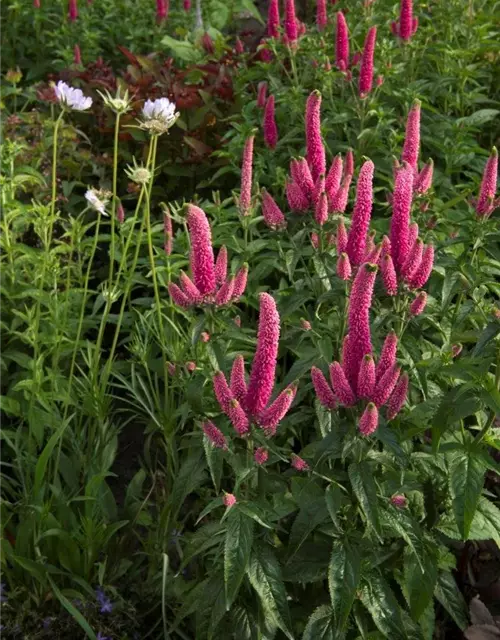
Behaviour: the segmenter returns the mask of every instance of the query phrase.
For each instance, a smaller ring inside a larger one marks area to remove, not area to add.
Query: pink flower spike
[[[74,22],[77,20],[78,16],[78,11],[77,0],[69,0],[68,11],[68,18],[70,22]]]
[[[397,508],[402,509],[407,507],[407,498],[402,494],[396,494],[392,496],[390,500],[391,504]]]
[[[234,397],[231,401],[227,414],[232,424],[238,435],[243,436],[249,432],[249,421],[244,410],[241,405]]]
[[[369,436],[377,430],[379,417],[378,410],[376,406],[372,403],[369,403],[363,413],[358,426],[360,434],[365,437]]]
[[[171,283],[168,287],[168,290],[171,297],[175,304],[183,308],[187,308],[194,304],[179,287],[175,284]]]
[[[394,192],[392,200],[392,216],[390,226],[391,253],[396,271],[399,273],[408,255],[410,249],[409,242],[409,237],[410,217],[412,201],[413,181],[413,169],[406,163],[397,171]]]
[[[411,35],[413,36],[416,32],[418,28],[419,22],[418,17],[413,17],[412,22],[412,31]]]
[[[398,340],[396,333],[392,330],[387,336],[384,342],[379,361],[376,367],[376,380],[380,381],[385,372],[396,364],[396,359]]]
[[[242,355],[238,355],[235,359],[233,363],[230,380],[230,389],[235,398],[241,403],[243,403],[247,392],[247,388],[244,359]]]
[[[168,12],[168,5],[166,0],[156,0],[156,16],[157,22],[161,22],[167,18]]]
[[[349,65],[349,33],[347,24],[343,12],[339,11],[336,15],[336,32],[335,47],[336,65],[338,69],[343,71],[347,69]]]
[[[316,232],[312,232],[310,237],[311,241],[311,243],[314,249],[318,250],[320,242],[319,241],[319,237],[317,233]]]
[[[41,7],[41,3],[40,0],[33,0],[33,7],[37,9],[39,9]]]
[[[356,396],[351,387],[340,364],[337,362],[333,362],[329,368],[332,388],[335,396],[342,405],[349,407],[356,403]]]
[[[399,34],[399,27],[397,22],[395,21],[391,21],[391,32],[394,36],[398,36]]]
[[[392,420],[397,416],[404,405],[405,404],[408,392],[409,380],[407,373],[403,373],[397,383],[387,403],[387,412],[386,416],[388,421]]]
[[[475,206],[476,214],[481,218],[488,218],[498,205],[498,201],[495,200],[497,187],[498,165],[498,153],[496,147],[493,147],[492,151],[486,163],[484,170],[478,198]]]
[[[343,252],[339,256],[337,261],[336,272],[338,276],[341,280],[347,281],[351,278],[352,270],[350,262],[347,253]]]
[[[222,246],[219,250],[215,264],[215,272],[216,284],[220,286],[226,279],[227,275],[227,265],[228,261],[227,250],[225,246]]]
[[[255,450],[254,455],[254,460],[256,464],[261,465],[265,464],[265,462],[267,462],[269,455],[267,449],[264,448],[266,447],[260,447]]]
[[[345,179],[348,177],[352,177],[354,173],[354,158],[353,151],[350,147],[346,154],[344,166],[344,170],[343,179]]]
[[[292,453],[291,458],[291,466],[295,469],[300,472],[309,470],[309,466],[307,462],[300,457]]]
[[[290,166],[290,172],[292,181],[298,185],[302,191],[308,198],[312,198],[315,186],[306,158],[301,157],[297,159],[292,159]]]
[[[271,149],[275,148],[278,141],[278,131],[275,119],[275,99],[273,95],[270,95],[267,100],[264,112],[263,127],[264,141],[267,147]]]
[[[179,280],[181,289],[191,302],[191,304],[197,304],[202,301],[202,297],[199,290],[189,277],[185,272],[181,271]]]
[[[328,219],[328,200],[326,192],[323,192],[320,196],[319,200],[315,207],[315,220],[318,224],[322,226]]]
[[[296,17],[295,4],[294,0],[285,0],[285,12],[284,25],[286,38],[289,43],[293,45],[298,38],[298,22]]]
[[[409,227],[408,240],[408,244],[411,250],[413,249],[416,241],[417,241],[419,234],[419,228],[417,223],[412,223]]]
[[[225,493],[223,497],[223,503],[227,508],[231,508],[237,501],[236,497],[232,494],[228,493]]]
[[[433,177],[434,164],[432,159],[429,159],[422,169],[418,175],[413,187],[415,192],[420,195],[425,194],[429,190],[432,185]]]
[[[382,406],[386,403],[393,391],[398,381],[401,369],[396,365],[395,365],[387,370],[377,383],[373,392],[371,399],[374,404],[378,407]]]
[[[311,370],[311,376],[316,395],[322,405],[329,409],[335,409],[336,405],[335,397],[326,379],[321,370],[313,366]]]
[[[118,223],[123,224],[125,217],[125,211],[121,202],[119,202],[117,208],[116,214]],[[167,245],[165,245],[165,252],[169,255],[171,255],[167,253]],[[171,246],[170,248],[170,253],[171,251]]]
[[[411,304],[409,309],[410,315],[415,316],[422,314],[424,310],[427,303],[427,293],[422,290],[416,297]]]
[[[351,264],[357,266],[361,264],[366,252],[367,235],[370,222],[373,203],[373,181],[374,165],[372,161],[368,160],[362,166],[359,175],[356,192],[356,198],[353,213],[352,222],[348,238],[347,251]]]
[[[80,48],[78,44],[74,44],[74,59],[73,61],[75,65],[80,65],[82,64],[81,53]]]
[[[225,376],[223,372],[219,371],[213,377],[213,387],[216,398],[223,412],[228,415],[231,408],[231,404],[234,397],[229,387]]]
[[[373,82],[374,62],[374,56],[377,31],[377,27],[373,26],[369,30],[365,40],[361,63],[359,79],[359,94],[361,98],[366,97],[371,91]]]
[[[313,192],[312,197],[313,204],[315,207],[318,203],[321,195],[325,190],[325,174],[320,174],[317,179]]]
[[[217,307],[222,306],[227,304],[234,298],[234,294],[235,278],[230,276],[226,281],[221,287],[217,293],[215,299],[215,304]]]
[[[401,274],[406,282],[411,282],[411,279],[418,269],[421,263],[423,252],[424,245],[422,240],[419,238],[417,238],[401,270]]]
[[[214,256],[212,246],[211,230],[207,217],[202,209],[194,205],[190,204],[188,207],[187,220],[191,242],[191,250],[190,257],[191,269],[194,283],[202,295],[212,294],[214,292],[216,285],[214,265]]]
[[[217,448],[227,450],[227,442],[225,437],[221,431],[217,428],[213,422],[209,421],[205,421],[202,425],[203,432],[211,443]]]
[[[301,318],[300,325],[301,323],[301,328],[305,331],[310,331],[312,328],[311,323],[307,320],[305,318]]]
[[[352,176],[347,176],[342,179],[341,186],[333,197],[330,202],[330,212],[344,213],[347,205],[349,193],[349,189],[352,178]]]
[[[297,384],[294,383],[281,392],[271,405],[261,413],[258,419],[258,422],[261,427],[265,429],[268,435],[275,435],[277,427],[288,411],[295,397],[297,389]]]
[[[280,19],[279,8],[278,0],[270,0],[268,8],[267,25],[267,33],[268,37],[273,38],[279,38]]]
[[[249,136],[246,141],[243,152],[241,175],[241,186],[239,202],[239,208],[241,216],[248,216],[251,212],[252,184],[253,159],[254,136]]]
[[[401,39],[405,41],[409,41],[412,35],[413,23],[413,0],[401,0],[400,7],[399,30],[398,34]]]
[[[263,187],[262,192],[262,213],[265,223],[272,229],[280,229],[286,227],[286,220],[283,213],[270,194]]]
[[[403,163],[406,162],[411,166],[415,175],[418,170],[418,161],[420,150],[420,128],[421,102],[417,98],[413,103],[407,118],[405,139],[401,159]]]
[[[190,373],[194,372],[196,369],[196,362],[192,361],[188,361],[185,366],[186,366],[187,371]]]
[[[363,261],[375,264],[378,266],[380,262],[380,258],[382,251],[382,245],[381,243],[373,247],[370,253],[368,253],[365,260]]]
[[[255,416],[259,415],[267,405],[271,396],[274,385],[276,364],[280,331],[280,319],[274,299],[268,293],[260,293],[260,302],[259,324],[256,353],[253,361],[247,393],[244,404],[248,412]]]
[[[325,189],[327,193],[329,201],[330,203],[340,187],[342,177],[343,165],[342,157],[339,153],[334,159],[328,172],[325,182]]]
[[[267,81],[263,81],[258,84],[257,95],[257,107],[264,108],[266,104],[267,98],[267,93],[268,85]]]
[[[184,11],[189,12],[191,8],[191,0],[183,0],[183,7]]]
[[[433,268],[434,258],[434,247],[431,245],[425,247],[420,266],[415,274],[412,278],[409,284],[412,289],[416,289],[425,286],[429,278]]]
[[[242,267],[238,271],[235,277],[234,282],[234,286],[232,295],[232,299],[236,301],[242,296],[245,291],[247,283],[248,275],[248,264],[244,263]]]
[[[370,399],[374,391],[376,379],[375,368],[375,364],[371,354],[366,354],[361,363],[358,379],[358,396],[363,399]]]
[[[381,257],[381,270],[382,280],[386,293],[390,296],[396,296],[398,289],[398,283],[396,274],[391,256],[387,253]]]
[[[327,17],[326,0],[317,0],[317,6],[316,21],[317,27],[319,31],[323,31],[327,24]]]
[[[307,196],[295,182],[288,182],[286,186],[286,194],[289,207],[293,210],[302,213],[306,212],[309,208],[309,199]]]
[[[316,90],[311,93],[307,100],[305,117],[306,125],[306,137],[307,161],[310,168],[313,180],[316,181],[320,174],[325,174],[326,170],[326,164],[325,151],[321,135],[321,93]]]
[[[206,343],[210,341],[210,334],[207,332],[203,332],[200,334],[200,338],[203,343]]]
[[[336,246],[337,252],[339,256],[346,251],[348,239],[348,237],[343,217],[341,216],[339,220],[337,228],[336,241]]]
[[[169,213],[164,213],[164,250],[166,255],[171,255],[173,247],[173,234],[172,221],[171,217]]]

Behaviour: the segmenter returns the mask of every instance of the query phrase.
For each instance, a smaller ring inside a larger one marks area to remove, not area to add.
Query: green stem
[[[114,143],[113,166],[112,198],[111,221],[111,241],[110,254],[109,275],[108,279],[109,287],[112,287],[113,279],[114,262],[115,252],[115,220],[117,193],[117,179],[118,157],[119,126],[120,122],[120,114],[118,113],[115,120]]]

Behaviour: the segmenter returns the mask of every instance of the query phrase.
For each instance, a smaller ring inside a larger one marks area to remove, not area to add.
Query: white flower
[[[85,197],[89,205],[94,209],[100,213],[104,215],[108,215],[105,210],[105,208],[109,201],[109,197],[110,193],[106,191],[91,189],[86,190]]]
[[[180,114],[175,111],[175,104],[167,98],[160,98],[156,100],[147,100],[144,105],[142,112],[143,120],[140,127],[148,130],[152,133],[158,135],[164,133],[173,126]]]
[[[83,111],[89,109],[92,104],[92,98],[84,96],[81,90],[70,87],[66,83],[59,81],[55,87],[56,96],[59,102],[65,106],[78,111]]]

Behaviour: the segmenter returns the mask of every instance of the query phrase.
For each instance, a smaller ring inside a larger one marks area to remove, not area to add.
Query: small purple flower
[[[98,640],[112,640],[112,638],[108,636],[104,636],[101,632],[98,632],[97,639]]]
[[[5,594],[4,596],[5,585],[6,587],[5,583],[0,583],[0,602],[4,602],[8,600],[8,598]]]
[[[99,604],[101,606],[100,611],[102,613],[111,613],[113,609],[113,605],[110,599],[106,596],[101,588],[96,588],[96,597]]]
[[[49,629],[50,626],[52,622],[52,620],[50,617],[43,619],[43,627],[45,630]]]

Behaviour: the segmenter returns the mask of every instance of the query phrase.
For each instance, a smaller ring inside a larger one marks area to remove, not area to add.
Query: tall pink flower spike
[[[285,0],[285,17],[284,21],[285,35],[288,42],[293,45],[298,38],[299,34],[298,27],[298,22],[296,17],[295,4],[294,0]]]
[[[283,213],[270,194],[263,187],[262,192],[262,213],[265,223],[272,229],[278,229],[286,227],[286,220]]]
[[[321,105],[321,96],[320,92],[316,90],[311,93],[307,100],[305,117],[306,125],[306,138],[307,160],[313,180],[316,181],[320,174],[325,174],[326,170],[326,164],[325,151],[321,135],[321,117],[320,113]]]
[[[349,66],[349,33],[347,24],[343,12],[339,11],[336,15],[336,28],[335,51],[335,63],[338,69],[345,72]]]
[[[342,178],[343,166],[343,161],[341,155],[338,154],[333,161],[326,177],[325,184],[325,189],[328,197],[329,207],[331,207],[331,203],[340,188]]]
[[[374,62],[374,56],[377,31],[377,27],[373,26],[369,30],[365,40],[364,47],[361,60],[361,64],[359,78],[359,94],[361,98],[365,98],[370,93],[373,84]]]
[[[478,199],[475,203],[475,209],[478,217],[483,218],[488,218],[496,207],[500,206],[500,198],[496,198],[498,170],[498,152],[494,146],[485,166]]]
[[[394,192],[392,200],[392,205],[393,211],[390,230],[391,252],[392,259],[398,275],[408,254],[409,250],[409,233],[413,186],[413,168],[405,162],[402,167],[397,170]]]
[[[417,178],[414,183],[414,192],[419,195],[423,195],[431,188],[433,179],[434,163],[432,159],[429,159],[420,172]]]
[[[327,15],[326,0],[317,0],[316,23],[319,31],[323,31],[327,25]]]
[[[413,104],[408,114],[406,126],[406,134],[401,159],[403,163],[406,162],[411,166],[415,175],[418,173],[418,161],[420,150],[420,130],[421,104],[420,100],[414,100]]]
[[[279,36],[280,19],[279,8],[278,0],[270,0],[268,8],[267,31],[267,35],[271,38],[278,38]]]
[[[374,165],[372,161],[368,160],[362,165],[359,175],[356,194],[356,198],[353,213],[351,228],[348,236],[347,251],[351,264],[356,266],[360,265],[365,255],[366,251],[367,236],[370,222],[373,203],[373,183]]]
[[[251,211],[253,160],[254,136],[249,136],[245,142],[243,153],[241,176],[241,186],[239,202],[239,209],[241,215],[245,216],[250,215]]]
[[[278,141],[278,131],[275,119],[275,99],[273,95],[268,97],[264,111],[263,126],[264,141],[267,147],[271,149],[275,148]]]
[[[157,22],[160,22],[165,21],[168,15],[168,0],[156,0],[156,14]]]
[[[418,19],[413,16],[413,0],[401,0],[400,7],[400,15],[398,23],[393,22],[391,26],[393,34],[400,37],[404,42],[408,42],[416,32],[418,27]]]
[[[257,97],[257,106],[260,108],[264,108],[266,104],[267,100],[267,93],[268,85],[267,81],[262,81],[258,84]]]
[[[308,164],[305,158],[300,157],[296,159],[292,159],[290,166],[290,172],[292,181],[296,183],[297,185],[308,199],[312,200],[315,184]]]
[[[227,253],[225,247],[220,248],[216,263],[214,259],[210,226],[206,215],[202,209],[190,203],[187,208],[187,222],[191,241],[190,264],[192,276],[192,281],[185,273],[181,272],[180,281],[180,287],[172,282],[169,286],[169,292],[175,304],[184,308],[197,305],[207,304],[224,305],[239,299],[243,293],[246,285],[247,265],[243,266],[235,277],[226,278],[227,268]]]
[[[69,0],[68,11],[68,18],[70,22],[73,22],[77,20],[78,16],[78,11],[77,0]]]

